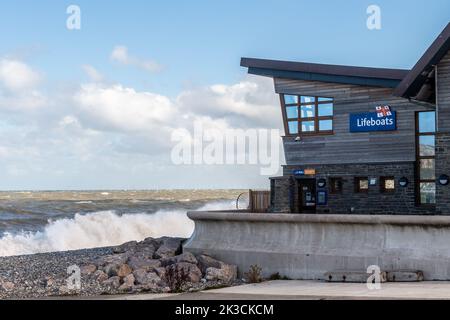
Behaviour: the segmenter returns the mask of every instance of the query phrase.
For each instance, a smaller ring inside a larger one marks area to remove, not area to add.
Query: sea
[[[106,190],[97,191],[16,191],[0,192],[0,256],[10,256],[111,246],[134,240],[139,241],[149,237],[173,236],[180,237],[189,237],[194,229],[194,223],[185,215],[189,210],[226,210],[236,208],[236,200],[245,190],[149,190],[145,191],[133,190],[110,191]]]

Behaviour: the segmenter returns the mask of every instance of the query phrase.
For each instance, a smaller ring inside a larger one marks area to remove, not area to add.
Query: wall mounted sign
[[[325,191],[318,191],[317,194],[317,205],[326,205],[327,203],[327,192]]]
[[[326,185],[326,179],[322,178],[320,179],[318,179],[317,184],[318,187],[320,188],[324,188]]]
[[[316,173],[315,169],[296,169],[298,170],[293,170],[293,175],[296,176],[313,175],[317,174]]]
[[[393,131],[397,130],[396,121],[396,112],[390,111],[390,115],[380,117],[378,112],[374,112],[355,114],[350,114],[350,132],[362,132],[385,131]]]
[[[440,184],[444,186],[448,185],[449,183],[450,177],[444,174],[440,176],[439,179],[438,178]]]
[[[403,177],[399,179],[399,184],[401,187],[405,187],[407,186],[409,182],[407,178],[405,177]]]

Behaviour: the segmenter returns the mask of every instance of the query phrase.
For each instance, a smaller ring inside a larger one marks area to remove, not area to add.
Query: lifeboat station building
[[[275,91],[279,95],[285,134],[282,138],[286,162],[282,176],[270,178],[270,211],[281,213],[370,214],[389,214],[450,215],[450,25],[448,25],[411,70],[343,66],[246,58],[242,58],[241,66],[248,68],[248,73],[273,78]]]

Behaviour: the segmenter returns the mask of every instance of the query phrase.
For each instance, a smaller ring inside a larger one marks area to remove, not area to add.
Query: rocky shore
[[[207,255],[194,255],[188,252],[182,252],[182,242],[186,239],[164,237],[158,239],[148,238],[140,242],[129,242],[116,247],[98,248],[73,251],[59,252],[0,258],[0,299],[31,298],[40,298],[52,296],[92,296],[109,294],[142,293],[140,292],[159,293],[194,291],[217,287],[235,285],[239,284],[236,266],[217,260]]]

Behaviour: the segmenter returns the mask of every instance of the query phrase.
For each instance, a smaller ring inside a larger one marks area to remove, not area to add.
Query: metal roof
[[[434,67],[447,53],[450,49],[450,23],[448,23],[446,27],[428,49],[408,74],[401,82],[395,90],[394,95],[408,98],[416,96],[427,80],[429,74],[433,71]]]
[[[321,64],[298,62],[248,58],[241,58],[241,66],[247,67],[250,74],[279,78],[284,78],[304,80],[309,80],[349,84],[365,85],[395,88],[408,73],[410,70],[379,68],[375,68],[351,66]]]

